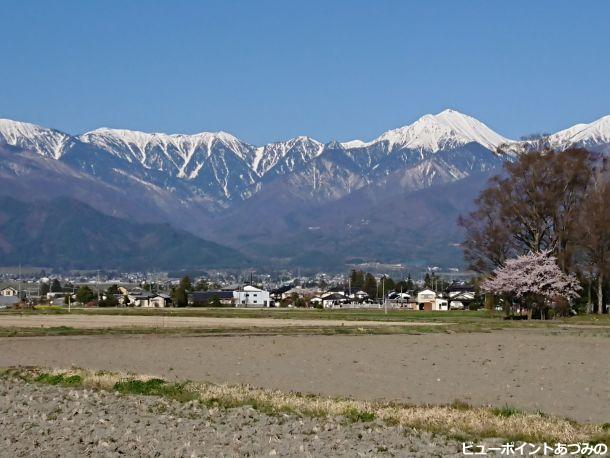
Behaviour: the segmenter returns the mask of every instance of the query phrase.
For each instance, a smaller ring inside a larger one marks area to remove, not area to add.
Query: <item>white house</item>
[[[329,292],[321,296],[322,304],[324,308],[329,308],[342,307],[340,306],[348,301],[345,295],[337,292]]]
[[[285,299],[290,298],[296,293],[300,297],[314,297],[319,292],[317,288],[305,288],[299,285],[297,285],[285,291],[281,294],[281,299]]]
[[[172,305],[172,301],[170,296],[165,294],[155,294],[145,292],[141,293],[131,294],[128,295],[130,307],[157,308],[161,308],[168,307]]]
[[[128,305],[131,307],[152,307],[150,300],[153,296],[152,294],[145,292],[135,292],[128,295],[129,303]]]
[[[470,286],[466,285],[452,285],[448,290],[450,306],[451,309],[463,309],[468,304],[474,300],[476,296],[474,289]]]
[[[432,310],[449,310],[449,308],[448,301],[445,299],[437,297],[434,301]]]
[[[235,299],[236,307],[271,307],[270,292],[249,285],[233,292],[233,296]]]
[[[18,296],[18,291],[17,289],[10,286],[8,286],[1,289],[0,290],[0,296]]]
[[[168,307],[172,305],[172,300],[170,296],[165,294],[157,294],[152,297],[148,300],[149,307],[160,308]]]
[[[431,311],[436,310],[448,310],[448,302],[447,300],[437,296],[436,292],[428,289],[424,289],[417,294],[417,301],[415,305],[416,309],[421,310]]]
[[[417,302],[420,303],[431,303],[435,301],[436,299],[436,292],[433,291],[429,289],[425,289],[417,293]]]

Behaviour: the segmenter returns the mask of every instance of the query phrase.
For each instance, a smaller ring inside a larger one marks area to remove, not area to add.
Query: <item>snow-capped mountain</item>
[[[0,194],[18,194],[29,200],[66,196],[82,200],[105,214],[142,221],[165,221],[216,241],[245,250],[252,246],[264,246],[283,259],[292,256],[296,248],[309,249],[325,240],[313,239],[309,228],[323,226],[328,237],[354,237],[360,226],[359,250],[362,254],[379,253],[373,246],[366,248],[366,240],[375,240],[376,229],[363,223],[381,201],[400,212],[400,202],[416,194],[421,201],[408,205],[421,210],[417,231],[425,231],[426,225],[451,225],[454,217],[441,203],[453,198],[457,209],[459,197],[448,194],[442,199],[434,194],[434,189],[468,189],[470,196],[484,185],[485,179],[529,143],[509,140],[472,117],[450,109],[434,115],[425,115],[409,125],[388,131],[369,141],[358,140],[322,143],[305,135],[257,147],[225,132],[203,132],[195,135],[151,133],[105,128],[74,136],[53,129],[4,119],[0,120]],[[610,115],[589,124],[580,124],[547,137],[547,142],[555,148],[579,146],[610,155]],[[427,240],[425,233],[409,234],[418,240]],[[436,241],[438,247],[449,241]]]
[[[399,149],[423,150],[433,152],[460,147],[470,143],[477,143],[493,152],[501,144],[509,142],[509,140],[493,131],[481,122],[470,116],[448,109],[436,115],[425,115],[409,126],[389,131],[377,138],[375,142],[387,141],[390,152]]]
[[[84,134],[78,137],[80,141],[91,144],[131,163],[140,163],[146,168],[164,171],[170,175],[188,179],[196,178],[206,160],[217,150],[228,151],[243,160],[254,148],[225,132],[219,132],[213,133],[205,132],[193,135],[172,135],[125,130],[102,128]]]
[[[59,159],[63,152],[66,145],[71,139],[69,135],[56,130],[43,127],[29,123],[14,121],[7,119],[0,119],[0,144],[6,144],[22,148],[50,158]]]
[[[459,180],[473,173],[484,172],[499,166],[506,157],[501,158],[495,154],[496,147],[512,141],[495,132],[476,119],[453,110],[446,110],[436,115],[425,115],[410,125],[389,131],[369,142],[358,140],[340,143],[331,141],[304,167],[290,169],[288,180],[292,193],[299,189],[296,194],[331,200],[340,198],[358,189],[390,181],[403,190],[423,189],[435,183]],[[271,174],[275,178],[282,173]]]
[[[594,151],[609,154],[610,152],[610,115],[601,118],[589,124],[577,124],[567,129],[558,132],[549,136],[548,140],[551,147],[559,149],[565,149],[572,146],[580,147]]]
[[[368,143],[357,140],[341,144],[346,148],[362,148],[376,143],[387,142],[388,152],[407,149],[412,150],[422,150],[432,152],[459,147],[471,143],[477,143],[492,151],[502,144],[510,142],[510,140],[498,134],[481,122],[474,118],[451,109],[447,109],[436,115],[428,114],[420,118],[412,124],[385,132],[374,140]]]
[[[286,141],[273,143],[257,148],[255,154],[250,162],[251,166],[260,176],[264,176],[271,170],[275,169],[273,173],[278,174],[290,172],[303,165],[321,153],[323,148],[323,144],[315,140],[305,136],[300,136]]]
[[[174,185],[178,180],[194,187],[194,192],[201,192],[205,195],[223,199],[239,198],[246,188],[252,185],[257,177],[247,160],[256,148],[225,132],[210,133],[206,132],[193,135],[149,133],[134,131],[103,128],[79,136],[78,141],[94,147],[130,164],[130,173],[150,173],[166,175]]]
[[[281,179],[292,186],[291,193],[307,198],[337,199],[357,189],[399,176],[397,183],[410,183],[408,188],[421,188],[432,185],[441,177],[449,181],[462,179],[472,173],[485,172],[498,166],[505,157],[498,157],[495,152],[499,145],[518,144],[495,132],[477,119],[453,110],[446,110],[434,115],[428,114],[406,126],[387,131],[371,141],[356,140],[340,143],[335,141],[325,144],[305,136],[259,146],[252,145],[224,132],[204,132],[192,135],[151,133],[117,129],[102,128],[76,136],[31,124],[0,119],[0,144],[6,144],[63,162],[107,181],[117,181],[117,175],[149,183],[172,190],[179,189],[182,196],[189,194],[225,207],[232,201],[249,199],[271,183]],[[606,152],[610,144],[610,115],[590,124],[580,124],[550,136],[548,141],[555,147],[564,148],[572,144]],[[422,170],[437,171],[423,174]]]

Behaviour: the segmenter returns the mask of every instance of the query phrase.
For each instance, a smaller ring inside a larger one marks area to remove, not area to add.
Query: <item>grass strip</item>
[[[261,389],[245,385],[221,385],[189,381],[175,383],[154,377],[77,369],[65,370],[47,370],[39,368],[9,368],[0,370],[0,377],[21,379],[26,381],[71,387],[113,391],[126,395],[158,396],[183,402],[198,401],[210,407],[229,408],[248,406],[270,415],[288,414],[313,417],[343,417],[348,421],[370,421],[377,419],[389,424],[427,431],[462,440],[480,440],[486,438],[499,438],[507,440],[533,442],[610,442],[610,425],[582,424],[567,419],[536,413],[526,413],[509,406],[498,408],[474,407],[458,401],[451,405],[431,406],[417,406],[395,403],[381,403]]]
[[[314,319],[318,320],[363,321],[377,321],[401,323],[426,322],[472,327],[479,327],[496,329],[557,329],[565,326],[610,328],[610,315],[583,315],[546,320],[504,320],[502,312],[482,310],[474,311],[423,311],[389,310],[387,314],[381,309],[333,309],[329,310],[307,309],[257,309],[225,308],[73,308],[69,312],[66,307],[48,306],[37,306],[37,309],[1,310],[0,316],[7,315],[90,315],[141,316],[235,318],[247,318],[251,319],[262,318],[304,320]]]
[[[191,336],[240,336],[247,335],[251,336],[264,335],[381,335],[398,334],[417,335],[427,333],[462,332],[476,332],[482,329],[477,326],[458,326],[449,328],[434,326],[401,326],[398,322],[396,326],[378,326],[366,327],[344,326],[301,326],[245,327],[241,328],[231,327],[192,327],[146,327],[142,326],[102,328],[77,328],[68,326],[48,327],[0,327],[0,337],[70,336],[131,335],[168,335]]]

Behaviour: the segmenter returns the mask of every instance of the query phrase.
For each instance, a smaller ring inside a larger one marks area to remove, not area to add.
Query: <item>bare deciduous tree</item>
[[[593,177],[591,185],[583,202],[578,220],[578,231],[580,246],[583,250],[584,257],[589,268],[597,274],[597,313],[603,313],[603,290],[604,280],[610,276],[610,174],[605,162]]]
[[[567,272],[571,270],[573,252],[577,241],[575,233],[577,217],[593,172],[595,157],[583,149],[572,149],[556,153],[550,150],[522,152],[515,161],[506,163],[504,175],[492,178],[487,189],[482,192],[476,201],[477,209],[464,218],[460,218],[459,223],[467,231],[464,246],[465,256],[471,268],[479,272],[487,272],[502,264],[507,257],[513,257],[529,252],[552,251],[557,258],[563,271]]]

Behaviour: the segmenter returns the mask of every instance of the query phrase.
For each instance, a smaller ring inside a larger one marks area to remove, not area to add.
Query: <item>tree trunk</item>
[[[598,314],[602,314],[603,312],[603,274],[601,271],[598,276]]]
[[[485,293],[484,300],[485,304],[485,308],[489,311],[490,311],[494,310],[495,306],[495,297],[490,293]]]

